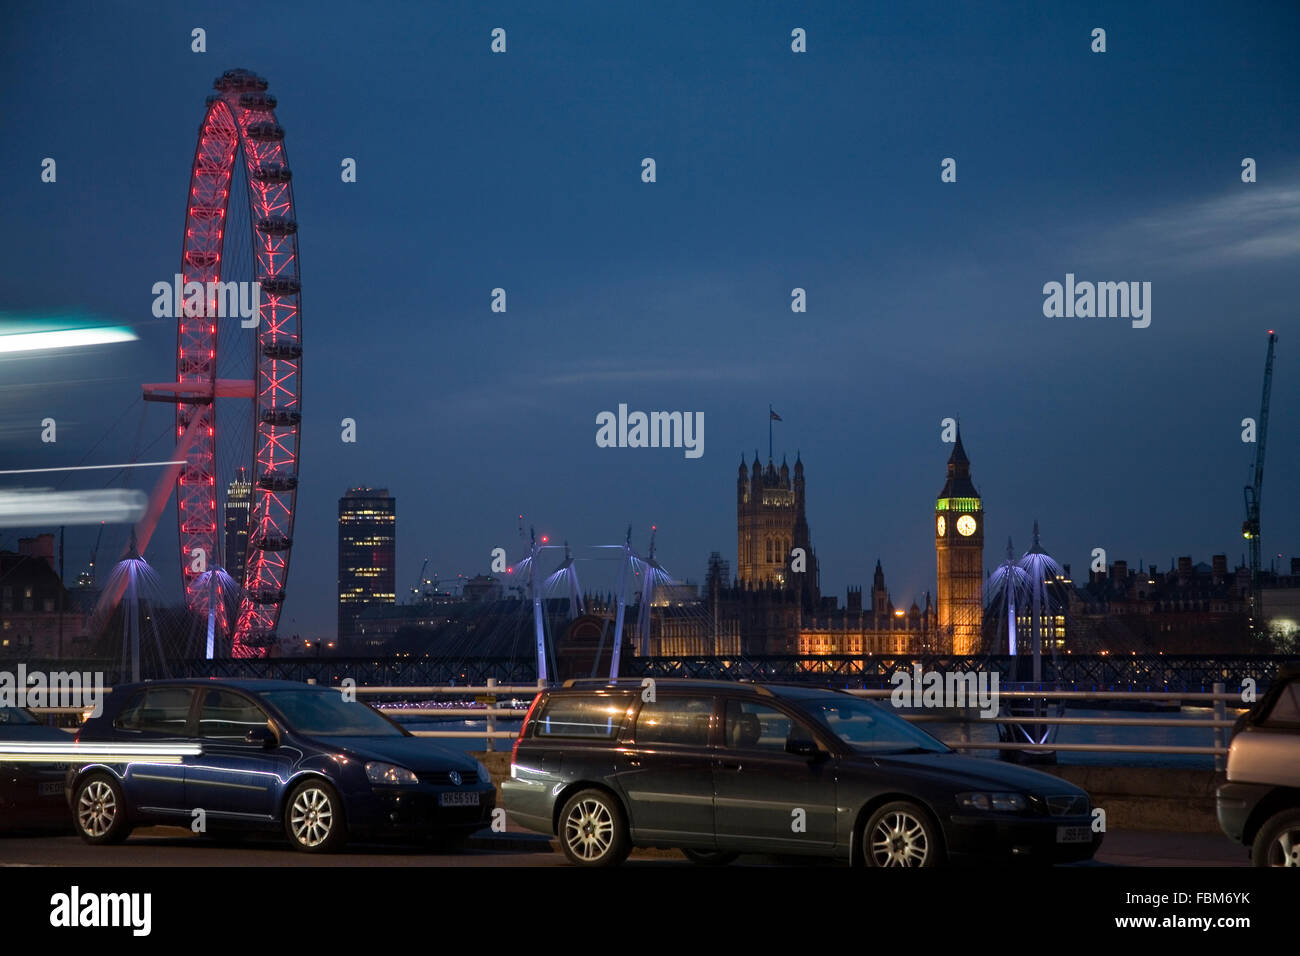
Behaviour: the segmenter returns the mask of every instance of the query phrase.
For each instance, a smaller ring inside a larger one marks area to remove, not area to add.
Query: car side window
[[[637,745],[652,744],[668,744],[707,747],[714,704],[713,696],[661,696],[657,700],[644,702],[637,717],[635,738]]]
[[[795,723],[786,715],[773,707],[756,701],[740,700],[728,700],[726,709],[724,731],[725,746],[731,749],[767,751],[785,753],[787,740],[793,735],[800,736]]]
[[[116,728],[172,736],[185,736],[194,691],[188,688],[166,687],[147,689],[139,700],[133,699],[121,713],[115,723]]]
[[[145,690],[136,691],[122,708],[113,723],[114,729],[140,731],[140,716],[145,696]]]
[[[1264,727],[1277,726],[1291,727],[1300,725],[1300,680],[1290,684],[1278,697],[1267,716],[1261,723]]]
[[[623,697],[574,695],[555,695],[548,699],[544,709],[534,725],[534,735],[541,737],[614,739],[621,728],[627,702]]]
[[[248,698],[230,691],[213,689],[205,692],[199,719],[199,735],[206,739],[242,742],[248,731],[269,726],[267,714]]]

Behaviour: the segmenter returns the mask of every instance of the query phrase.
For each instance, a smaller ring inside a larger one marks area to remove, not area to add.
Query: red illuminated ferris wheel
[[[299,467],[302,354],[298,243],[290,169],[267,80],[239,68],[216,79],[199,132],[188,198],[177,304],[178,340],[175,382],[144,385],[146,400],[175,402],[178,469],[175,483],[182,573],[189,607],[206,615],[212,603],[233,657],[260,657],[274,639],[289,571]],[[231,601],[216,600],[215,568],[222,567],[240,587]]]

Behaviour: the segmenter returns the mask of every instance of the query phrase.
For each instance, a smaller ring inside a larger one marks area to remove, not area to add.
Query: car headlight
[[[481,761],[476,760],[476,763],[478,775],[478,781],[481,783],[490,783],[492,779],[490,771],[486,765]]]
[[[1026,809],[1028,805],[1026,798],[1021,793],[996,793],[974,792],[957,794],[957,802],[962,808],[986,811],[1011,812],[1022,811]]]
[[[418,783],[418,778],[413,772],[403,767],[381,762],[368,762],[365,766],[367,778],[372,784],[391,785],[413,785]]]

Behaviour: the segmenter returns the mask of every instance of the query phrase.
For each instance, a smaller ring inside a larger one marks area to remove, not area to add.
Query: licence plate
[[[64,791],[64,784],[61,782],[40,783],[38,792],[40,796],[62,795]]]
[[[1056,843],[1084,843],[1091,842],[1092,836],[1090,828],[1085,826],[1057,826]]]
[[[445,807],[454,806],[478,806],[480,802],[480,794],[477,792],[445,792],[440,794],[439,801],[440,805]]]

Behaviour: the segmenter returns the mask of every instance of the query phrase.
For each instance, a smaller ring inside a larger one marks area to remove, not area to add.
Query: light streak
[[[92,346],[138,340],[138,336],[126,327],[102,327],[14,333],[0,335],[0,354]]]

